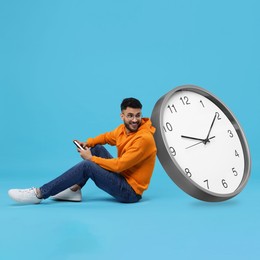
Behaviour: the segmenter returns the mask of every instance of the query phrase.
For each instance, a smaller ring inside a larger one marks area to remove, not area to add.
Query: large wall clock
[[[156,128],[155,139],[157,147],[157,155],[163,167],[171,179],[184,191],[190,195],[198,199],[211,202],[227,200],[239,194],[245,186],[250,175],[251,163],[249,147],[244,133],[236,118],[229,108],[215,96],[205,89],[192,85],[185,85],[173,89],[158,100],[154,107],[151,118],[153,124]]]

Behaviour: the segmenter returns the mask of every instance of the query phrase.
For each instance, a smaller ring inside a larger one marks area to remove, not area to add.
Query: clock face
[[[240,188],[245,179],[245,174],[249,174],[249,156],[247,144],[238,124],[231,112],[217,99],[200,88],[182,88],[167,95],[160,106],[160,118],[159,122],[160,126],[156,125],[157,130],[162,137],[163,144],[174,167],[172,170],[167,161],[166,164],[167,172],[173,180],[176,174],[182,174],[184,181],[189,183],[205,193],[209,193],[218,196],[233,194]],[[161,162],[165,160],[160,157],[160,144],[158,150],[158,156]],[[181,185],[184,191],[186,186],[182,181]],[[163,157],[166,157],[164,152]]]

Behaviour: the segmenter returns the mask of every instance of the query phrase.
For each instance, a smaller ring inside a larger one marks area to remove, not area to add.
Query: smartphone
[[[79,149],[84,150],[84,148],[75,140],[73,140],[73,142]]]

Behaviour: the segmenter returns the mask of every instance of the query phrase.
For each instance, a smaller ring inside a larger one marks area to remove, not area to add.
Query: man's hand
[[[82,142],[78,140],[76,140],[80,145],[81,146],[85,149],[87,146],[87,142]]]
[[[84,150],[79,149],[79,148],[77,149],[80,154],[80,156],[83,158],[81,159],[87,160],[91,160],[92,156],[91,151],[88,147],[85,147]]]
[[[77,151],[81,154],[79,155],[83,158],[82,159],[86,160],[90,160],[92,156],[90,149],[90,148],[87,147],[87,142],[83,142],[78,140],[76,140],[80,145],[80,146],[84,148],[84,150],[83,150],[79,148],[77,148]]]

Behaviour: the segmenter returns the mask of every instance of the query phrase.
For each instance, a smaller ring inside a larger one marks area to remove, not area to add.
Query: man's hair
[[[137,99],[130,97],[132,98],[126,98],[122,101],[121,106],[121,111],[127,109],[127,107],[133,108],[137,108],[142,109],[142,105],[140,101]]]

